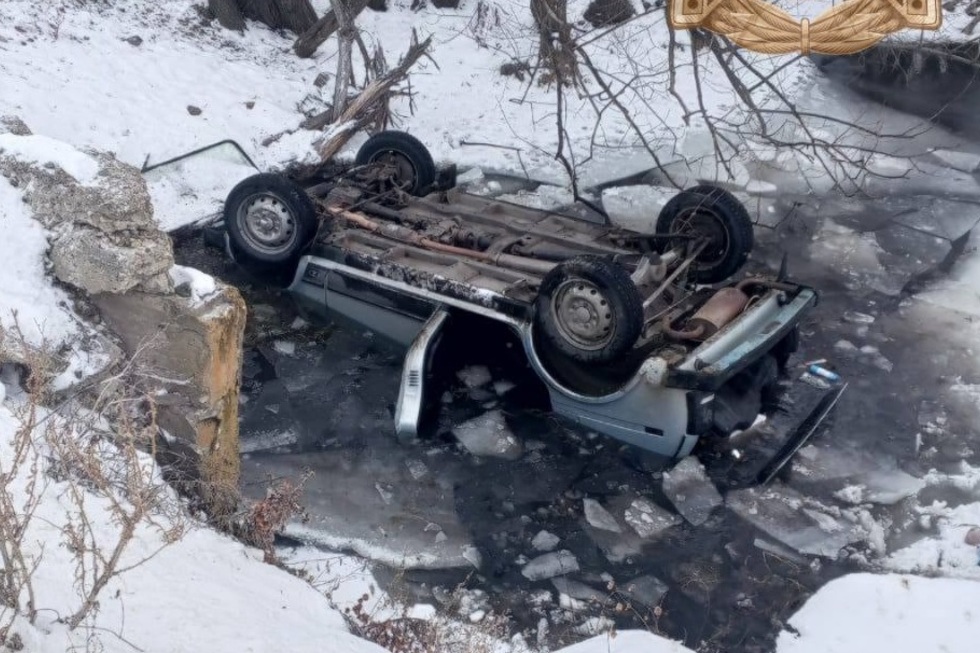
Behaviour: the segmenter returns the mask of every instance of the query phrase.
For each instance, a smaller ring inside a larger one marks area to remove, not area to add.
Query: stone
[[[188,113],[192,116],[198,116],[202,114],[202,109],[196,106],[192,105],[188,105],[187,108]]]
[[[643,498],[638,498],[632,502],[625,512],[624,516],[625,520],[638,536],[644,539],[648,539],[657,536],[667,529],[680,524],[683,520],[677,515],[669,512],[652,502]]]
[[[695,526],[703,524],[707,520],[714,508],[722,504],[722,497],[708,477],[703,466],[696,457],[690,456],[680,461],[672,470],[663,474],[663,491],[682,517]]]
[[[124,39],[124,40],[131,45],[135,47],[142,46],[143,40],[139,35],[135,35]]]
[[[548,552],[556,548],[560,541],[559,537],[547,531],[543,530],[536,534],[531,542],[531,546],[537,551]]]
[[[521,572],[524,577],[531,581],[545,580],[571,573],[578,572],[580,568],[576,557],[569,550],[561,550],[556,552],[547,553],[531,560],[522,568]]]
[[[622,529],[617,520],[594,499],[586,498],[582,500],[585,518],[592,527],[616,533],[621,533]]]
[[[175,469],[175,483],[180,489],[200,496],[216,517],[229,516],[236,506],[240,471],[239,448],[239,383],[246,312],[245,303],[237,289],[222,285],[217,293],[207,301],[199,304],[178,296],[133,292],[123,294],[99,294],[92,297],[106,325],[118,336],[127,355],[132,356],[134,368],[152,371],[146,378],[159,384],[155,395],[159,424],[171,437],[161,441],[161,458]]]

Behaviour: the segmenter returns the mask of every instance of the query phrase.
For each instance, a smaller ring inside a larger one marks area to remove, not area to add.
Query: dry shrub
[[[266,497],[252,506],[246,515],[243,533],[243,538],[246,542],[262,549],[264,553],[264,560],[268,563],[275,563],[277,559],[274,548],[275,535],[280,532],[293,517],[300,516],[304,522],[309,521],[309,515],[300,502],[304,485],[313,475],[313,471],[307,470],[296,484],[288,479],[279,479],[271,482],[267,489]]]

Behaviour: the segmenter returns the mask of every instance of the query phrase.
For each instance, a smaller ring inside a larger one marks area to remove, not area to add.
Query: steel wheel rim
[[[697,262],[703,267],[713,267],[719,265],[724,259],[729,247],[730,237],[728,227],[716,212],[704,207],[696,207],[680,214],[674,223],[672,231],[679,234],[708,237],[709,241],[706,247],[698,256]]]
[[[372,161],[374,163],[379,163],[384,165],[391,166],[395,169],[395,174],[393,180],[396,186],[403,190],[409,191],[414,189],[417,182],[417,170],[410,158],[401,152],[396,150],[385,150],[376,155]]]
[[[240,205],[236,218],[239,229],[249,246],[260,252],[270,255],[277,255],[287,252],[293,244],[297,236],[297,222],[295,217],[280,198],[270,193],[259,193],[251,196]]]
[[[610,303],[595,283],[581,279],[571,279],[559,285],[552,297],[551,310],[557,327],[563,338],[584,350],[593,351],[603,348],[611,341],[615,333],[616,319]]]

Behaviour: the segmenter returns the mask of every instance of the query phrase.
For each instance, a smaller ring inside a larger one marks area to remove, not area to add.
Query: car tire
[[[579,256],[563,262],[550,271],[544,278],[535,301],[535,322],[543,337],[560,354],[581,363],[605,363],[617,359],[632,348],[640,334],[643,323],[643,310],[642,299],[637,288],[624,268],[606,259],[596,256]]]
[[[436,179],[436,168],[430,152],[417,138],[405,132],[389,130],[371,136],[358,150],[354,164],[361,167],[392,156],[399,165],[406,164],[405,171],[409,177],[404,180],[404,190],[412,195],[421,196],[428,194]]]
[[[247,263],[269,268],[279,268],[296,262],[302,252],[314,238],[320,222],[313,202],[303,189],[281,175],[264,173],[251,176],[237,184],[228,195],[224,207],[224,222],[236,257]]]
[[[659,214],[656,225],[656,234],[663,235],[694,230],[711,233],[713,239],[708,248],[702,252],[692,266],[692,273],[696,282],[708,284],[724,281],[739,271],[745,263],[754,245],[754,231],[751,219],[745,206],[727,190],[709,185],[700,185],[680,192],[669,200]]]

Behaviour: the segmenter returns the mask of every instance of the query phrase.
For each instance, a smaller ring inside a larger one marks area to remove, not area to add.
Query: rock
[[[722,497],[707,476],[703,466],[696,457],[690,456],[680,461],[672,470],[663,474],[663,491],[682,517],[695,526],[703,524],[715,508],[723,503]]]
[[[143,40],[139,35],[135,35],[124,39],[124,40],[131,45],[135,47],[142,46]]]
[[[198,116],[202,114],[202,109],[196,106],[192,105],[187,105],[187,112],[192,116]]]
[[[531,560],[523,567],[521,572],[524,577],[531,581],[545,580],[579,571],[579,565],[575,556],[568,549],[555,552],[548,553]]]
[[[935,149],[931,154],[950,167],[957,170],[968,173],[973,173],[980,170],[980,154],[942,149]]]
[[[582,17],[594,27],[606,27],[621,23],[634,16],[636,12],[630,0],[593,0],[584,13]]]
[[[868,533],[857,524],[841,519],[819,510],[812,504],[805,503],[802,495],[788,488],[775,486],[767,489],[751,488],[730,493],[725,501],[728,507],[741,517],[775,540],[799,553],[836,559],[842,547],[867,539]]]
[[[537,551],[547,552],[552,550],[561,542],[559,537],[547,531],[543,530],[536,534],[531,542],[531,546]]]
[[[595,528],[621,534],[622,530],[616,519],[595,500],[587,498],[583,500],[583,506],[585,517],[589,524]]]
[[[646,539],[651,538],[661,533],[665,530],[679,524],[684,520],[677,515],[669,512],[652,502],[642,498],[638,498],[631,503],[624,516],[625,520],[640,537]]]
[[[156,393],[159,425],[172,437],[161,441],[160,458],[173,465],[177,487],[202,497],[216,518],[231,514],[236,505],[239,481],[239,380],[246,313],[245,303],[236,289],[222,285],[218,292],[205,303],[197,304],[178,296],[131,292],[124,295],[102,294],[92,297],[106,325],[117,334],[137,371],[144,366],[160,386]]]
[[[432,5],[437,8],[446,8],[455,9],[459,8],[461,0],[430,0]]]
[[[167,294],[173,287],[167,272],[174,266],[171,240],[157,228],[146,184],[139,170],[117,160],[109,154],[80,151],[66,144],[40,136],[0,134],[0,174],[24,190],[24,197],[36,219],[52,232],[50,257],[54,265],[54,274],[59,280],[88,293],[120,293],[133,289]]]
[[[656,577],[649,575],[642,575],[617,587],[618,592],[624,595],[630,600],[641,604],[649,608],[657,606],[663,596],[668,590],[668,586]]]
[[[507,427],[503,413],[499,410],[492,410],[461,424],[453,429],[453,434],[467,451],[476,456],[481,456],[501,458],[507,460],[517,460],[523,455],[523,447],[520,441]]]

